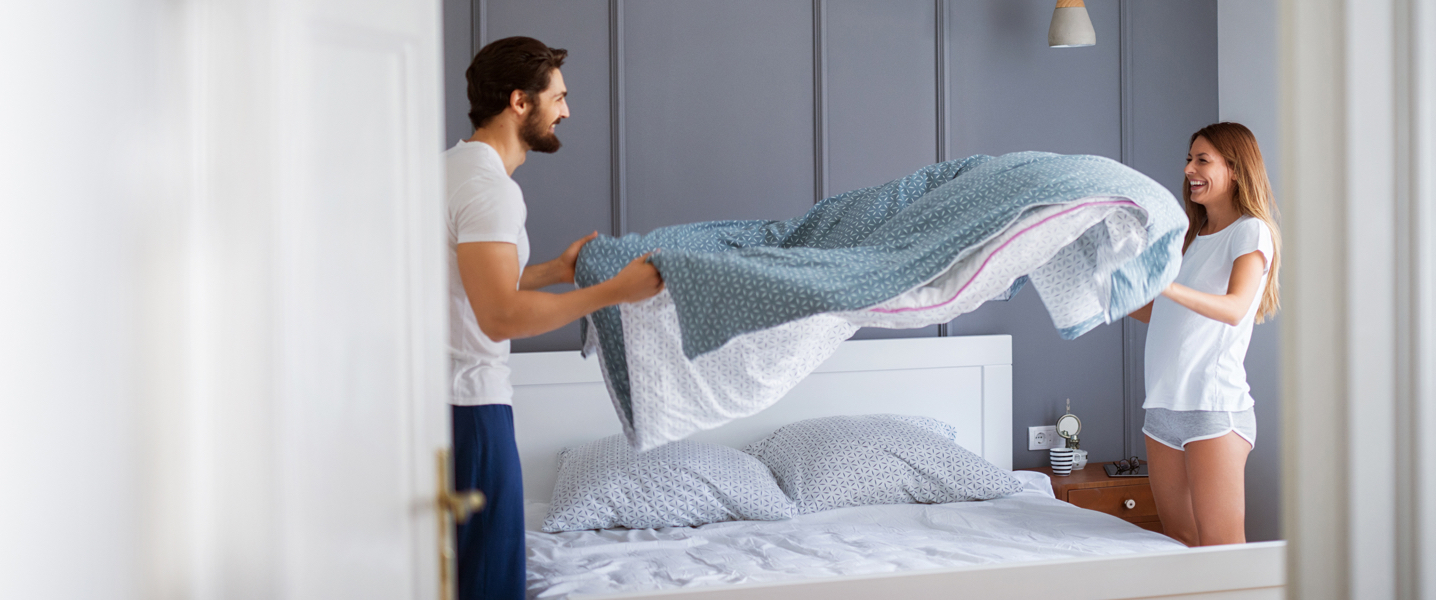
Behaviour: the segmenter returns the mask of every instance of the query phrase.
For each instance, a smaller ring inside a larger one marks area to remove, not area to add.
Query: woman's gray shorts
[[[1254,408],[1236,412],[1216,411],[1176,411],[1158,408],[1150,408],[1145,411],[1145,421],[1142,431],[1149,437],[1172,448],[1182,451],[1187,443],[1216,438],[1234,431],[1254,447],[1257,429]]]

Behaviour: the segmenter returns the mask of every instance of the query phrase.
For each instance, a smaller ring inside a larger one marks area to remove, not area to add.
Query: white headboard
[[[788,423],[821,416],[891,413],[929,416],[952,424],[959,432],[958,443],[1006,470],[1012,467],[1011,380],[1011,336],[981,336],[849,341],[775,405],[758,414],[694,435],[691,439],[741,448]],[[515,435],[523,467],[525,502],[548,502],[554,486],[560,450],[622,432],[596,360],[585,360],[575,351],[513,354],[510,360],[514,389]]]

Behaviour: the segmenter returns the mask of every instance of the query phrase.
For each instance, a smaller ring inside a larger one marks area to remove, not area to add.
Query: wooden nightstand
[[[1163,527],[1157,513],[1147,477],[1108,477],[1103,468],[1104,462],[1090,461],[1083,470],[1074,471],[1068,476],[1054,476],[1051,467],[1026,469],[1047,474],[1051,479],[1056,497],[1080,507],[1111,514],[1149,530],[1162,533]]]

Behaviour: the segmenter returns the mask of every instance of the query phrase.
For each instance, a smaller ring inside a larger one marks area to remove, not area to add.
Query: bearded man
[[[647,299],[662,290],[663,283],[656,269],[642,256],[605,283],[560,294],[535,291],[555,283],[573,282],[575,261],[582,246],[597,236],[596,232],[572,243],[557,259],[526,268],[530,248],[525,227],[527,212],[521,189],[511,177],[530,151],[554,153],[562,146],[555,133],[556,125],[570,116],[561,66],[568,53],[531,38],[513,36],[484,46],[466,72],[474,135],[445,152],[449,252],[451,369],[455,484],[458,489],[483,491],[488,505],[457,528],[458,593],[464,599],[524,599],[525,579],[522,479],[514,435],[511,386],[508,365],[511,339],[547,333],[604,306]]]

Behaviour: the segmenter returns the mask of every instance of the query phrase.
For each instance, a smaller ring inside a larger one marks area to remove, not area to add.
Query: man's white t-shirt
[[[450,403],[456,405],[512,404],[512,392],[508,363],[510,341],[494,342],[480,329],[464,288],[457,264],[457,244],[474,242],[508,242],[517,246],[520,274],[528,261],[530,250],[525,225],[527,211],[520,188],[508,174],[498,152],[485,143],[461,141],[446,153],[449,290],[451,377],[452,381]]]
[[[1254,323],[1267,280],[1264,275],[1248,310],[1238,325],[1232,326],[1200,315],[1163,296],[1156,298],[1151,314],[1145,349],[1145,376],[1146,398],[1142,408],[1160,408],[1178,411],[1243,411],[1254,405],[1246,378],[1244,362]],[[1198,235],[1185,252],[1176,282],[1201,292],[1218,295],[1226,295],[1235,258],[1260,250],[1266,265],[1264,273],[1269,272],[1273,247],[1271,232],[1262,220],[1243,215],[1236,222],[1211,235]]]

